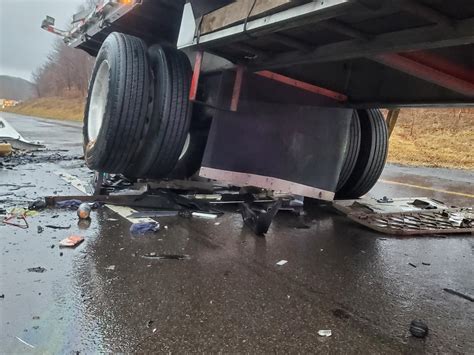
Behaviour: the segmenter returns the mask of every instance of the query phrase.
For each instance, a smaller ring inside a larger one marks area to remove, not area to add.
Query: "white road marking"
[[[60,178],[69,183],[74,187],[80,191],[87,195],[89,195],[89,194],[86,188],[87,184],[86,184],[78,178],[66,172],[62,171],[55,171],[54,173],[60,177]]]
[[[146,223],[151,222],[155,222],[155,220],[146,217],[144,218],[132,218],[128,217],[130,214],[138,212],[138,211],[130,207],[124,206],[118,206],[106,204],[107,205],[103,205],[108,208],[122,217],[126,219],[131,223],[145,222]],[[78,190],[87,195],[91,195],[87,191],[87,184],[75,176],[63,171],[55,171],[54,173],[58,176],[63,180],[69,183]]]
[[[147,217],[143,218],[134,218],[128,217],[128,216],[133,213],[134,213],[138,212],[132,208],[124,206],[106,205],[107,207],[122,217],[126,219],[132,223],[136,223],[141,222],[141,223],[146,222],[156,222],[152,219]]]

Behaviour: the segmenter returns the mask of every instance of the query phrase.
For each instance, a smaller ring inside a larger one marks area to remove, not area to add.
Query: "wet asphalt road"
[[[129,222],[105,207],[93,213],[90,227],[77,225],[75,212],[47,209],[29,220],[29,230],[0,225],[0,297],[0,352],[31,352],[37,353],[162,351],[218,352],[407,353],[474,353],[474,303],[442,291],[446,287],[474,295],[474,238],[470,235],[450,237],[392,238],[369,231],[336,214],[325,204],[308,206],[305,221],[309,229],[294,228],[299,225],[292,214],[279,213],[266,238],[258,238],[242,226],[241,215],[228,213],[216,220],[189,220],[172,217],[160,218],[160,224],[169,227],[152,236],[130,237]],[[381,181],[370,194],[374,196],[428,196],[456,205],[473,205],[473,173],[443,169],[409,168],[388,165]],[[0,184],[35,185],[14,190],[11,186],[0,186],[0,206],[21,206],[38,196],[58,194],[77,194],[76,189],[56,175],[61,170],[85,180],[91,176],[80,159],[48,163],[25,164],[10,170],[0,169]],[[1,113],[25,137],[46,142],[49,149],[67,149],[59,154],[71,156],[81,155],[81,127],[75,123],[43,120]],[[429,336],[422,341],[409,336],[408,327],[412,319],[422,319],[430,328]],[[87,240],[74,250],[58,249],[58,241],[71,234],[82,235]],[[151,252],[162,254],[188,254],[190,260],[150,260],[141,256]],[[68,230],[46,229],[40,234],[36,227],[48,224],[71,226]],[[327,338],[318,337],[317,331],[331,328],[333,336]],[[45,267],[44,273],[27,272],[28,267]],[[282,258],[289,262],[282,266],[275,265]]]

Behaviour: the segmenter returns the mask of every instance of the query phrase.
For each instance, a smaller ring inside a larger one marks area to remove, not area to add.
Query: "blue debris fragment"
[[[159,230],[161,225],[157,222],[144,222],[142,223],[135,223],[131,225],[130,230],[131,234],[143,234],[151,232],[155,232]]]
[[[71,200],[60,201],[56,202],[56,208],[73,209],[78,209],[79,207],[83,202],[79,200],[75,199],[71,199]],[[92,209],[96,209],[102,206],[104,204],[100,202],[95,202],[89,204]]]

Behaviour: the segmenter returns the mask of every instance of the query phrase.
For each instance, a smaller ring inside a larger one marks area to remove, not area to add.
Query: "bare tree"
[[[42,97],[47,96],[63,96],[72,95],[85,97],[87,94],[88,83],[92,70],[94,62],[94,58],[87,54],[86,52],[68,47],[61,39],[57,39],[54,43],[52,50],[44,64],[35,70],[33,74],[33,78],[37,88],[38,96]],[[84,5],[80,6],[78,10],[92,10],[97,4],[99,0],[85,0]]]

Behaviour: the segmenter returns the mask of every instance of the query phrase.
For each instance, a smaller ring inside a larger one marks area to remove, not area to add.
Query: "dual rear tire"
[[[200,161],[200,157],[196,157],[196,152],[204,151],[205,141],[191,129],[191,103],[188,98],[191,75],[191,67],[187,56],[182,52],[172,47],[157,45],[148,48],[141,39],[120,33],[112,33],[105,40],[98,54],[92,74],[86,107],[83,132],[85,159],[87,166],[93,170],[108,173],[120,173],[129,177],[152,178],[163,178],[172,175],[182,178],[192,175],[189,169],[183,170],[180,166],[187,166],[190,159]],[[200,143],[196,149],[196,142]]]
[[[358,198],[369,192],[376,183],[382,172],[386,161],[388,150],[388,132],[384,118],[380,110],[376,109],[360,110],[355,110],[352,119],[343,167],[340,175],[336,193],[336,198],[341,199],[349,199]]]

